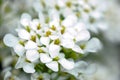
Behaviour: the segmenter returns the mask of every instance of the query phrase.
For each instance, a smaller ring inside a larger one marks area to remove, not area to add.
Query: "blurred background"
[[[97,65],[97,71],[92,75],[90,75],[88,76],[89,80],[120,80],[120,44],[120,0],[106,0],[108,7],[108,8],[107,12],[105,16],[107,21],[109,25],[107,29],[103,32],[101,32],[97,35],[103,44],[103,49],[96,54],[89,54],[86,59],[87,61],[96,63]],[[3,38],[6,33],[11,33],[16,34],[15,30],[13,30],[17,27],[18,27],[20,17],[22,13],[26,12],[30,14],[34,18],[35,16],[36,18],[38,14],[35,9],[35,1],[39,1],[37,0],[0,0],[0,74],[1,80],[3,77],[2,72],[4,68],[5,68],[8,66],[12,66],[13,62],[14,64],[14,59],[12,58],[12,54],[11,49],[5,46],[3,42]]]

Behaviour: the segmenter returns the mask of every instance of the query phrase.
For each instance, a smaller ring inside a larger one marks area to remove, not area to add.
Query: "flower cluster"
[[[93,52],[98,49],[93,48],[92,50],[93,46],[91,48],[92,43],[95,42],[99,45],[100,43],[98,39],[94,38],[93,37],[90,41],[90,34],[86,28],[85,27],[84,23],[78,22],[80,23],[73,24],[75,23],[65,24],[70,20],[68,19],[75,16],[72,15],[68,16],[65,20],[61,21],[55,20],[52,21],[48,24],[43,24],[37,19],[33,19],[32,21],[30,15],[26,14],[23,14],[21,18],[21,23],[23,27],[21,28],[17,28],[16,30],[18,33],[18,37],[16,37],[11,34],[7,34],[4,38],[4,43],[8,46],[13,47],[13,48],[15,52],[19,57],[19,59],[16,65],[17,68],[21,68],[22,67],[24,71],[29,73],[33,73],[35,72],[34,67],[36,62],[37,63],[40,59],[40,63],[42,63],[46,65],[47,67],[56,72],[59,71],[59,67],[61,66],[66,69],[69,70],[73,69],[74,67],[74,59],[78,56],[87,52]],[[99,49],[98,46],[97,48]],[[70,54],[69,52],[70,50]],[[73,57],[72,55],[73,53]]]
[[[3,40],[6,45],[13,48],[13,49],[15,53],[18,57],[18,59],[15,66],[16,69],[22,68],[26,73],[36,73],[34,74],[33,74],[31,79],[35,77],[40,77],[37,72],[44,73],[46,77],[46,73],[53,73],[58,72],[58,73],[62,72],[66,72],[77,77],[81,74],[80,73],[86,74],[88,72],[89,74],[89,68],[87,63],[83,61],[79,60],[85,56],[89,53],[93,53],[98,51],[102,47],[101,43],[98,38],[94,37],[92,37],[88,29],[92,29],[91,26],[93,22],[95,28],[97,23],[98,25],[100,20],[101,23],[101,20],[104,10],[103,11],[97,7],[97,1],[93,0],[64,0],[41,0],[41,2],[38,7],[37,5],[34,6],[36,10],[39,14],[39,18],[37,19],[33,19],[30,15],[26,13],[22,14],[20,21],[20,25],[21,26],[16,29],[17,35],[15,36],[11,34],[6,34]],[[37,10],[39,6],[40,10]],[[78,71],[80,70],[78,69],[84,69],[82,70]]]
[[[100,31],[102,31],[106,30],[108,26],[107,27],[107,22],[105,20],[105,13],[107,9],[106,2],[102,0],[96,0],[98,1],[94,0],[56,0],[58,1],[54,0],[39,0],[41,1],[36,0],[36,2],[34,2],[34,8],[39,14],[40,19],[42,22],[46,22],[47,23],[53,19],[57,18],[58,19],[64,20],[67,16],[72,14],[76,16],[78,21],[81,21],[85,23],[86,25],[87,23],[86,28],[92,32],[97,33]],[[39,4],[40,3],[42,4]]]

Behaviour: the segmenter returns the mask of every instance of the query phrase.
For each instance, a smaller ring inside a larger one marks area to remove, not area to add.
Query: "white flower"
[[[23,70],[27,73],[34,73],[35,72],[34,65],[33,63],[26,62],[25,57],[19,57],[19,58],[15,66],[16,69],[23,68]]]
[[[10,47],[13,47],[14,50],[18,56],[22,56],[23,55],[25,51],[24,47],[20,44],[19,43],[19,39],[13,35],[11,34],[6,34],[3,40],[5,44],[6,45]]]
[[[39,30],[41,27],[39,19],[35,19],[30,23],[30,27],[35,31]]]
[[[16,76],[12,76],[14,75],[9,71],[8,71],[5,73],[4,80],[8,80],[12,79],[15,80],[13,79],[17,80],[21,80]]]
[[[72,61],[70,61],[64,58],[64,54],[60,53],[57,54],[57,55],[53,53],[52,53],[50,57],[48,54],[41,53],[40,56],[40,58],[41,62],[46,63],[46,66],[56,72],[60,69],[57,67],[59,67],[58,63],[60,63],[65,69],[70,70],[74,68],[74,62]],[[56,55],[56,56],[55,57],[55,55]],[[67,65],[66,66],[66,64],[67,64]]]
[[[51,77],[50,74],[46,73],[34,73],[33,75],[32,73],[31,80],[36,80],[41,79],[46,80],[50,80]]]
[[[82,74],[85,75],[91,74],[95,72],[96,71],[96,67],[95,64],[89,64],[84,61],[79,61],[75,63],[75,67],[71,70],[68,70],[67,72],[73,75],[77,78],[79,78]]]

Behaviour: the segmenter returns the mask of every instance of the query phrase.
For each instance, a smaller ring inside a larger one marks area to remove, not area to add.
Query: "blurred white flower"
[[[96,70],[96,68],[95,64],[89,64],[84,61],[79,61],[75,63],[75,66],[72,70],[68,71],[67,72],[73,75],[78,79],[80,79],[82,75],[89,75],[95,72]]]
[[[26,59],[24,58],[26,57],[19,57],[19,58],[15,66],[16,69],[23,68],[23,70],[27,73],[34,73],[35,72],[34,65],[35,64],[31,63]]]
[[[34,73],[33,75],[32,73],[31,80],[50,80],[50,74],[46,73]]]

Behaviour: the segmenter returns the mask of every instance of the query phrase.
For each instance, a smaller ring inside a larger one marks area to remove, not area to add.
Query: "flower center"
[[[57,5],[55,5],[55,9],[58,10],[60,10],[60,7]]]
[[[38,49],[39,54],[40,53],[44,53],[44,49],[43,51],[40,47],[40,49]]]
[[[36,36],[32,35],[31,38],[32,41],[36,42]]]
[[[38,23],[37,30],[40,30],[41,29],[41,25],[39,24]]]
[[[26,26],[26,29],[29,33],[30,31],[30,27],[28,26]]]
[[[57,38],[54,42],[54,44],[59,45],[60,44],[60,40],[58,39]]]
[[[60,59],[57,55],[57,57],[53,58],[53,61],[58,61]]]
[[[70,2],[66,2],[66,6],[70,8],[72,5],[72,3]]]
[[[47,37],[51,35],[51,31],[47,31],[46,34]]]
[[[62,34],[64,34],[65,30],[65,26],[62,26],[61,33]]]
[[[51,28],[51,29],[55,31],[56,29],[56,28],[53,24]]]

